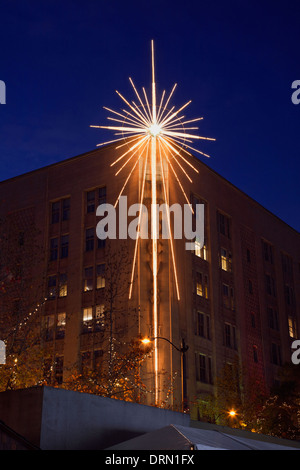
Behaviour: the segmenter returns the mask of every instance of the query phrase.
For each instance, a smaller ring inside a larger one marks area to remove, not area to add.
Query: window
[[[106,202],[106,188],[105,186],[98,189],[98,205],[105,204]]]
[[[201,245],[200,242],[199,242],[196,237],[195,244],[195,255],[205,260],[207,260],[207,248],[205,244],[204,244],[201,249]]]
[[[106,203],[106,188],[105,186],[94,190],[88,191],[87,190],[86,197],[86,212],[89,213],[94,213],[96,209],[96,204],[99,205]]]
[[[278,313],[277,310],[272,307],[268,307],[267,311],[268,315],[268,319],[269,327],[274,330],[278,331],[279,329],[278,317]]]
[[[54,315],[49,315],[45,317],[44,328],[44,335],[45,341],[52,341],[54,338],[54,323],[55,325],[54,319]]]
[[[45,341],[53,341],[55,337],[56,339],[60,339],[64,338],[65,334],[66,318],[66,313],[60,313],[56,315],[54,315],[54,314],[46,316],[44,322],[44,335]]]
[[[56,338],[58,339],[61,339],[65,337],[66,318],[66,313],[59,313],[57,316],[56,334]]]
[[[100,304],[102,305],[96,305],[95,312],[95,331],[99,331],[104,329],[105,325],[105,315],[104,308],[105,308],[104,304]]]
[[[236,328],[234,325],[227,323],[225,323],[224,328],[224,343],[226,347],[233,349],[237,349],[236,334]]]
[[[50,261],[53,261],[58,259],[58,238],[54,238],[50,239]]]
[[[253,345],[253,359],[255,363],[258,363],[258,350],[256,345]]]
[[[271,345],[271,363],[275,365],[281,365],[281,352],[279,344],[273,343]]]
[[[219,212],[217,212],[217,219],[218,229],[219,233],[220,233],[225,236],[229,239],[231,239],[231,231],[230,224],[231,226],[231,221],[229,217]]]
[[[60,203],[58,200],[57,202],[53,202],[51,205],[51,224],[54,224],[59,222],[60,214]]]
[[[284,291],[285,301],[287,305],[293,305],[294,303],[294,291],[292,287],[288,285],[285,285],[284,287]]]
[[[61,274],[59,274],[59,297],[63,297],[67,296],[67,274],[65,273]]]
[[[55,275],[53,275],[48,277],[48,285],[47,300],[54,299],[56,298],[57,288],[57,276]]]
[[[198,272],[196,274],[196,291],[197,295],[201,296],[207,299],[208,299],[208,276],[206,275],[202,275],[202,273]]]
[[[95,233],[94,228],[89,228],[87,229],[86,230],[85,247],[86,251],[93,251],[94,249],[94,237]]]
[[[290,316],[288,318],[288,323],[289,337],[292,338],[296,338],[297,336],[296,319],[294,317]]]
[[[103,262],[102,264],[98,264],[96,268],[96,288],[99,289],[104,288],[105,286],[105,265]]]
[[[291,257],[289,255],[282,253],[282,271],[287,274],[292,275],[293,271],[293,261]]]
[[[84,279],[83,288],[84,292],[90,291],[93,290],[93,267],[88,267],[84,269]]]
[[[206,383],[212,384],[212,366],[211,357],[208,356],[201,353],[196,352],[195,355],[195,364],[196,376],[196,380],[201,382]]]
[[[275,281],[273,277],[271,275],[267,274],[265,276],[266,288],[266,293],[272,296],[276,297]]]
[[[92,191],[88,191],[86,194],[86,209],[87,213],[90,213],[95,212],[95,192],[94,190]]]
[[[93,311],[92,307],[88,307],[83,309],[83,327],[82,329],[84,333],[87,333],[92,331],[93,329]]]
[[[62,200],[62,220],[64,221],[69,220],[70,216],[70,198],[67,198]]]
[[[272,245],[264,241],[262,241],[263,257],[263,259],[271,264],[273,264],[273,249]]]
[[[196,291],[197,295],[202,296],[203,296],[203,290],[202,277],[202,273],[200,273],[198,272],[196,276]]]
[[[230,252],[223,248],[221,248],[221,254],[220,252],[221,260],[221,266],[222,270],[230,272],[232,271],[232,257]]]
[[[105,315],[104,304],[100,304],[102,305],[96,305],[95,308],[91,307],[85,308],[83,310],[83,323],[82,332],[84,333],[88,333],[94,331],[99,331],[104,329],[105,325]]]
[[[62,236],[61,237],[61,243],[60,250],[61,258],[66,258],[68,257],[69,239],[69,235],[64,235]]]
[[[228,285],[223,283],[222,287],[223,305],[226,308],[233,310],[235,310],[235,305],[234,288]]]
[[[69,220],[70,214],[70,198],[64,198],[63,200],[57,201],[51,203],[51,224],[54,224],[59,222],[61,217],[62,221],[64,221]]]
[[[209,339],[210,339],[210,316],[207,314],[201,312],[197,312],[196,314],[195,325],[195,335]]]

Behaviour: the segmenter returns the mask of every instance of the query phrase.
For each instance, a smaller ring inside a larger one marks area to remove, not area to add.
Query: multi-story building
[[[173,345],[180,349],[183,339],[188,348],[185,357],[185,384],[188,401],[194,400],[199,393],[213,393],[216,379],[225,364],[238,361],[249,380],[252,376],[268,389],[279,379],[280,366],[291,361],[291,343],[300,334],[300,234],[196,158],[192,162],[198,171],[192,182],[182,181],[185,192],[192,204],[203,203],[205,210],[204,224],[205,234],[204,246],[196,246],[194,251],[186,251],[184,239],[174,239],[174,253],[177,270],[175,276],[169,240],[160,240],[158,250],[158,303],[157,324],[154,329],[152,311],[153,297],[151,275],[151,242],[142,239],[135,258],[135,241],[125,237],[114,242],[115,249],[119,250],[119,268],[114,277],[123,305],[120,311],[119,329],[126,325],[126,339],[157,335],[162,339],[155,339],[157,353],[147,358],[143,370],[145,384],[152,392],[155,386],[157,404],[165,400],[169,406],[181,400],[180,378],[182,374],[181,355]],[[115,155],[114,146],[110,145],[2,182],[0,186],[1,214],[21,218],[29,214],[39,231],[39,243],[43,246],[44,260],[40,263],[41,277],[45,273],[43,313],[49,356],[44,358],[53,364],[52,373],[58,383],[62,383],[75,363],[80,368],[86,360],[91,366],[102,358],[104,345],[100,342],[108,284],[105,274],[105,269],[111,255],[106,253],[107,242],[97,238],[96,229],[99,218],[96,213],[98,205],[106,202],[114,205],[127,176],[121,173],[116,176],[110,164]],[[142,165],[133,174],[126,187],[129,206],[140,201]],[[182,205],[186,202],[176,180],[169,177],[168,184],[168,197],[170,204],[178,202]],[[120,272],[127,272],[127,267],[122,267],[120,251],[128,251],[128,270],[125,283],[121,281]],[[133,259],[135,264],[131,298],[127,297]],[[146,206],[151,184],[149,172],[144,187]],[[157,196],[161,202],[162,183],[158,177]],[[154,403],[151,392],[145,402]]]

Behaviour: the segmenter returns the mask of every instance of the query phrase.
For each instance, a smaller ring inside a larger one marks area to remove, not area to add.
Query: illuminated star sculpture
[[[190,100],[177,110],[173,107],[169,107],[169,103],[177,85],[176,83],[168,96],[163,92],[158,105],[155,80],[154,44],[151,40],[152,64],[152,81],[151,104],[144,87],[142,88],[143,94],[139,94],[131,78],[129,78],[138,102],[133,101],[130,103],[120,92],[116,92],[128,108],[119,112],[103,107],[112,114],[108,119],[117,125],[106,126],[92,125],[92,127],[111,130],[122,137],[96,145],[100,146],[117,142],[116,150],[126,146],[126,151],[110,164],[117,167],[116,176],[124,169],[129,168],[129,172],[114,206],[116,206],[131,176],[141,159],[144,159],[140,204],[143,205],[147,165],[151,167],[151,227],[152,251],[153,301],[153,337],[158,337],[158,289],[157,284],[158,256],[157,241],[159,237],[156,213],[157,196],[156,192],[157,182],[157,161],[159,157],[161,168],[165,203],[167,204],[167,182],[163,164],[163,160],[171,170],[189,206],[190,202],[184,190],[177,172],[179,170],[192,183],[188,170],[199,172],[186,157],[192,156],[189,150],[194,151],[204,156],[210,156],[191,146],[193,139],[201,140],[216,140],[212,138],[204,137],[189,132],[199,129],[196,127],[185,127],[204,118],[198,118],[186,121],[182,112],[191,102]],[[177,296],[178,301],[180,297],[172,236],[170,236],[170,246]],[[139,236],[139,232],[136,237],[129,293],[131,299]],[[156,386],[157,391],[158,357],[157,347],[154,343],[155,376]],[[170,214],[167,214],[169,233],[171,233]],[[140,229],[142,209],[139,213],[138,233]]]

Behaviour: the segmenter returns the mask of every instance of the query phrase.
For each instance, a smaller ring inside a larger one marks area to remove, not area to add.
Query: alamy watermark
[[[193,208],[193,214],[189,204],[184,204],[183,208],[178,202],[170,206],[167,204],[151,204],[150,238],[149,235],[149,224],[148,209],[144,204],[138,203],[133,204],[128,207],[127,202],[127,196],[120,196],[118,206],[118,215],[115,207],[110,204],[102,204],[97,207],[96,215],[103,218],[98,223],[96,229],[97,237],[102,240],[107,238],[112,239],[125,239],[130,238],[134,240],[138,238],[145,239],[151,238],[162,239],[183,239],[183,234],[186,240],[185,247],[186,250],[195,250],[196,246],[202,248],[204,244],[204,204],[196,204]],[[173,227],[171,227],[171,214],[173,214]],[[128,217],[135,217],[135,218],[128,223]],[[117,231],[117,220],[118,222],[118,234]]]
[[[294,80],[292,83],[291,88],[296,90],[292,93],[291,97],[292,103],[296,105],[300,103],[300,80]]]
[[[4,81],[0,80],[0,104],[6,104],[6,86]]]

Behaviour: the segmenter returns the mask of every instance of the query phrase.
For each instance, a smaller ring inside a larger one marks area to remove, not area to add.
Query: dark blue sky
[[[6,82],[7,105],[0,105],[0,181],[91,150],[108,137],[106,133],[90,128],[89,124],[101,124],[106,122],[107,113],[102,107],[120,108],[123,104],[115,93],[116,88],[128,98],[134,97],[127,77],[132,77],[139,88],[144,86],[150,91],[150,41],[154,38],[156,50],[157,88],[169,91],[176,81],[178,85],[173,102],[177,107],[192,99],[187,115],[191,118],[203,116],[204,120],[200,122],[200,134],[215,137],[218,141],[198,143],[197,148],[212,155],[209,160],[203,157],[203,161],[227,179],[296,229],[300,231],[299,190],[300,158],[300,105],[294,105],[291,100],[293,80],[300,80],[300,0],[271,1],[223,0],[158,0],[152,1],[84,0],[0,0],[0,34],[1,54],[0,79]]]

